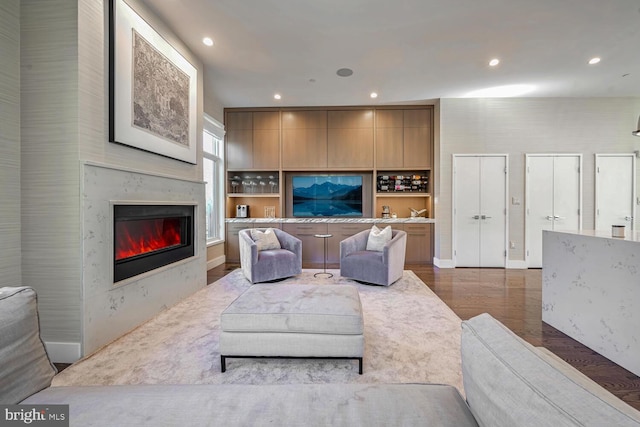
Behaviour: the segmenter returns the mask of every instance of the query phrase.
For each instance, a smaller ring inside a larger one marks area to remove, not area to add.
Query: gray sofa
[[[640,414],[547,352],[530,346],[489,315],[484,314],[462,323],[462,364],[466,400],[452,386],[431,384],[301,384],[279,385],[147,385],[76,387],[48,387],[55,372],[48,359],[39,336],[35,293],[29,287],[0,289],[0,404],[20,403],[26,412],[33,405],[69,404],[71,426],[379,426],[572,426],[581,425],[604,426],[640,426]]]

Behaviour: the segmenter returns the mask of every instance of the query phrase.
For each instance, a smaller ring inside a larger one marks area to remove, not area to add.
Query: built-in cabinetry
[[[324,239],[315,237],[316,234],[331,234],[331,237],[327,238],[327,264],[339,264],[340,251],[339,242],[361,231],[370,229],[373,224],[382,227],[390,226],[397,230],[403,230],[407,233],[406,264],[431,264],[433,256],[433,245],[432,241],[433,223],[411,222],[386,222],[382,221],[362,222],[338,222],[334,219],[330,222],[288,222],[252,220],[242,221],[235,220],[227,223],[226,248],[226,262],[239,262],[239,255],[238,232],[246,228],[264,228],[268,227],[281,228],[285,231],[301,239],[303,250],[303,263],[322,264],[324,260]]]
[[[232,109],[225,109],[226,145],[226,213],[229,218],[236,217],[236,205],[249,205],[249,218],[265,218],[273,212],[276,219],[293,215],[286,210],[291,201],[285,201],[287,177],[295,173],[306,172],[338,173],[347,171],[371,176],[364,199],[373,217],[382,217],[382,207],[386,206],[400,218],[410,218],[412,208],[418,210],[427,209],[423,216],[432,217],[433,110],[433,106],[394,106],[370,107],[323,107]],[[378,176],[406,177],[418,177],[424,183],[420,187],[389,191],[381,191],[377,185]],[[313,238],[313,234],[323,234],[330,231],[313,232],[307,243],[309,248],[308,261],[317,262],[315,247],[323,254],[322,239]],[[331,257],[339,252],[335,238],[327,241]],[[307,238],[303,229],[294,232]],[[346,234],[337,227],[336,234]],[[233,255],[227,254],[227,259],[233,261]],[[328,262],[338,261],[332,258]]]

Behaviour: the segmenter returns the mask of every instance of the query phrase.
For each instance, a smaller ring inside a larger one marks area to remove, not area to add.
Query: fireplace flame
[[[163,249],[182,244],[181,237],[181,222],[179,218],[147,219],[123,221],[116,222],[115,239],[115,259],[119,260]]]

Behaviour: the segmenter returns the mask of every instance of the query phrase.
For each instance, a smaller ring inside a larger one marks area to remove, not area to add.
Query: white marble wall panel
[[[85,163],[83,167],[82,187],[83,291],[83,355],[88,354],[134,328],[164,309],[173,305],[206,285],[206,254],[204,203],[204,183],[93,164]],[[195,256],[117,283],[113,284],[113,206],[115,202],[173,204],[192,204],[196,206],[196,241]]]
[[[610,234],[590,231],[572,233],[543,231],[543,242],[542,320],[635,374],[640,376],[640,233],[632,234],[625,239],[611,238]]]

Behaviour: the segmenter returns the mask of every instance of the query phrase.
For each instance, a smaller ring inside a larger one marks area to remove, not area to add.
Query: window
[[[223,175],[224,171],[224,126],[216,120],[206,115],[204,119],[203,150],[203,179],[206,183],[205,189],[206,195],[206,233],[207,243],[210,243],[222,240],[224,235],[224,179]]]

